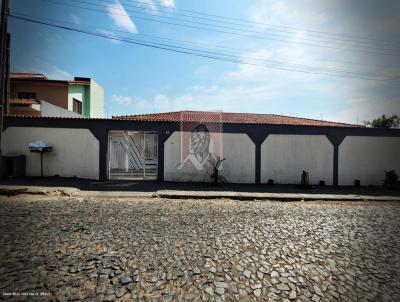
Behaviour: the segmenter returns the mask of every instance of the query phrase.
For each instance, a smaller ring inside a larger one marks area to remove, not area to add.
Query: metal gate
[[[109,142],[108,171],[109,179],[157,179],[158,169],[158,138],[157,133],[152,132],[134,131],[109,131]]]

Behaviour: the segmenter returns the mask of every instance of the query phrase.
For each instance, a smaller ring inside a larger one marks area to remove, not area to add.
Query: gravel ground
[[[323,202],[289,203],[258,201],[129,199],[112,200],[73,198],[62,196],[32,196],[0,197],[0,299],[14,300],[63,301],[79,300],[90,301],[306,301],[400,301],[400,203],[380,202]]]

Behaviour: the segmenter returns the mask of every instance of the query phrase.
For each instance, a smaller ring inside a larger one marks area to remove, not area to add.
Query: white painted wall
[[[65,117],[82,118],[86,118],[86,117],[80,114],[74,112],[57,106],[47,102],[43,101],[42,100],[40,106],[41,116],[46,117]]]
[[[225,133],[223,136],[223,152],[226,159],[223,163],[223,174],[229,183],[255,183],[255,146],[252,140],[248,136],[247,134],[235,134]]]
[[[105,117],[104,106],[104,90],[102,86],[92,79],[91,78],[90,95],[90,117],[93,118],[103,118]]]
[[[269,179],[273,179],[275,183],[288,184],[299,184],[301,180],[301,174],[304,169],[309,173],[309,178],[310,184],[318,184],[321,179],[328,185],[333,184],[333,146],[327,138],[323,135],[269,135],[263,143],[261,147],[261,182],[266,183]]]
[[[3,146],[4,154],[21,154],[26,156],[26,170],[27,176],[40,176],[40,154],[29,152],[28,144],[34,142],[41,140],[53,147],[53,151],[43,155],[43,170],[44,176],[51,176],[58,175],[64,177],[75,177],[90,179],[99,179],[99,142],[88,129],[43,128],[33,127],[8,127],[3,134],[4,136]]]
[[[86,94],[86,90],[85,85],[71,84],[70,84],[68,88],[68,110],[72,111],[73,113],[73,99],[75,99],[81,102],[82,102],[82,113],[85,113],[86,107],[87,105],[85,101],[87,97]]]
[[[382,185],[385,176],[384,171],[395,169],[397,173],[400,173],[400,137],[371,137],[347,136],[343,141],[339,147],[339,162],[338,181],[339,185],[354,185],[354,180],[359,179],[362,185]]]
[[[234,183],[255,183],[255,145],[246,134],[236,134],[222,133],[223,149],[223,156],[226,160],[222,164],[222,174],[226,179],[227,182]],[[184,181],[207,182],[211,181],[210,176],[213,170],[206,168],[200,171],[192,167],[187,167],[179,168],[182,161],[181,154],[181,132],[174,132],[167,140],[164,145],[164,180],[169,181]]]

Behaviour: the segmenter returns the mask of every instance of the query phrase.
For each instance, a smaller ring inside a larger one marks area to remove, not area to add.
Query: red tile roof
[[[9,103],[15,105],[25,105],[40,104],[40,100],[34,99],[25,99],[15,98],[11,98],[10,100],[9,98]]]
[[[44,74],[36,73],[15,73],[11,72],[9,73],[10,79],[38,79],[47,80],[47,78]]]
[[[281,115],[267,114],[239,113],[216,112],[194,111],[178,111],[176,112],[171,112],[151,114],[132,115],[122,116],[113,116],[112,119],[117,120],[142,121],[165,122],[203,122],[226,123],[259,124],[273,124],[286,125],[309,126],[343,127],[364,127],[359,125],[349,124],[319,120],[285,116]]]

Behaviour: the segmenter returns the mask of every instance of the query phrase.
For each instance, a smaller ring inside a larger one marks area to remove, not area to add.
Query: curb
[[[191,198],[192,199],[217,199],[221,198],[239,200],[263,200],[286,201],[400,201],[400,196],[377,196],[355,195],[344,195],[322,194],[296,194],[290,193],[286,194],[274,193],[268,193],[226,192],[180,191],[157,191],[156,196],[160,198],[183,199]]]
[[[86,191],[75,188],[67,187],[49,187],[27,186],[12,186],[0,185],[0,195],[13,196],[21,194],[44,195],[61,195],[74,197],[115,198],[153,198],[178,199],[221,199],[244,200],[264,200],[289,202],[294,201],[400,201],[400,196],[380,196],[358,195],[313,194],[281,193],[267,193],[235,192],[225,191],[219,192],[211,191],[185,191],[161,190],[154,192],[111,191]]]

